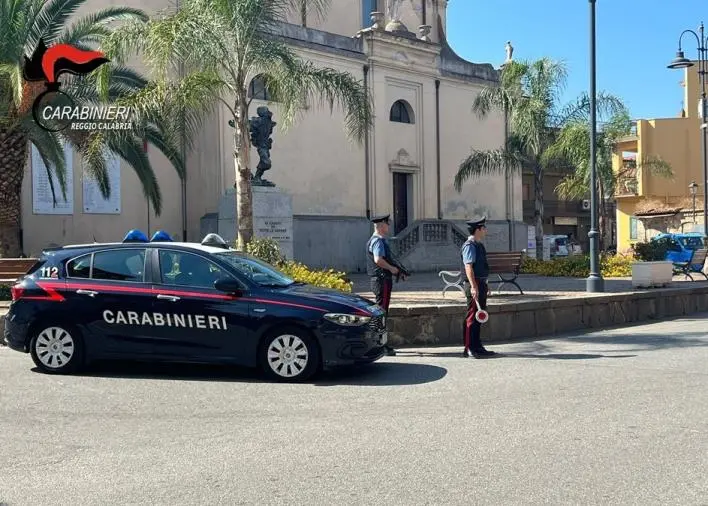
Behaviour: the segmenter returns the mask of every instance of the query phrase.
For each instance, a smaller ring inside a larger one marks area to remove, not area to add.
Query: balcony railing
[[[580,216],[589,213],[589,209],[584,206],[582,200],[544,200],[544,216]],[[533,216],[535,212],[535,202],[532,200],[523,200],[523,212],[525,216]]]
[[[635,177],[623,177],[618,180],[616,191],[616,196],[634,196],[638,195],[638,179]]]

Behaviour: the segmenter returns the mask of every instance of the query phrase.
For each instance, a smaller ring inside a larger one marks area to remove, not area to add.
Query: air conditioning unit
[[[586,199],[582,201],[582,209],[585,210],[590,210],[591,208],[591,201]]]

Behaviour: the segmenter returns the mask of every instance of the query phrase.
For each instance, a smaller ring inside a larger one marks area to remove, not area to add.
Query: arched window
[[[248,94],[249,98],[266,101],[275,101],[274,95],[272,93],[266,86],[266,79],[264,75],[258,75],[252,79],[249,85]]]
[[[415,123],[414,116],[412,108],[406,101],[402,100],[397,100],[392,106],[390,112],[390,121],[394,122],[411,124]]]

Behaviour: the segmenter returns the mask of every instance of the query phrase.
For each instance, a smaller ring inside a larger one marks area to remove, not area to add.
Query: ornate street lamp
[[[586,281],[586,292],[604,292],[604,281],[601,275],[599,260],[599,234],[597,228],[597,211],[598,205],[596,141],[597,118],[596,101],[596,0],[589,0],[590,12],[590,63],[591,67],[590,78],[590,153],[591,175],[590,187],[591,199],[591,228],[588,234],[590,242],[590,274]]]
[[[679,39],[678,50],[674,59],[668,66],[669,69],[684,69],[694,66],[693,62],[685,57],[681,44],[683,36],[689,33],[694,35],[698,44],[698,71],[701,90],[701,99],[699,105],[699,112],[701,119],[701,123],[705,124],[707,120],[706,88],[706,84],[708,72],[708,56],[707,41],[704,29],[704,24],[700,23],[699,34],[692,30],[686,30],[680,35]],[[702,155],[703,165],[703,188],[705,189],[708,182],[708,150],[706,132],[706,128],[701,126]],[[704,239],[708,240],[708,201],[704,190],[703,215]],[[695,222],[695,203],[696,193],[698,186],[694,181],[690,187],[689,187],[693,196],[694,208],[694,224]]]
[[[696,181],[692,181],[692,182],[689,186],[689,190],[693,200],[693,222],[695,226],[696,220],[696,197],[698,186],[695,182]]]

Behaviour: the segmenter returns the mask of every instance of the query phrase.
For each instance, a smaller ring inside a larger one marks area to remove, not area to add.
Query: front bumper
[[[347,327],[329,323],[322,326],[319,330],[319,340],[322,353],[323,367],[328,368],[340,366],[374,362],[385,356],[385,346],[388,341],[388,336],[383,318],[374,318],[368,325],[357,327]]]

